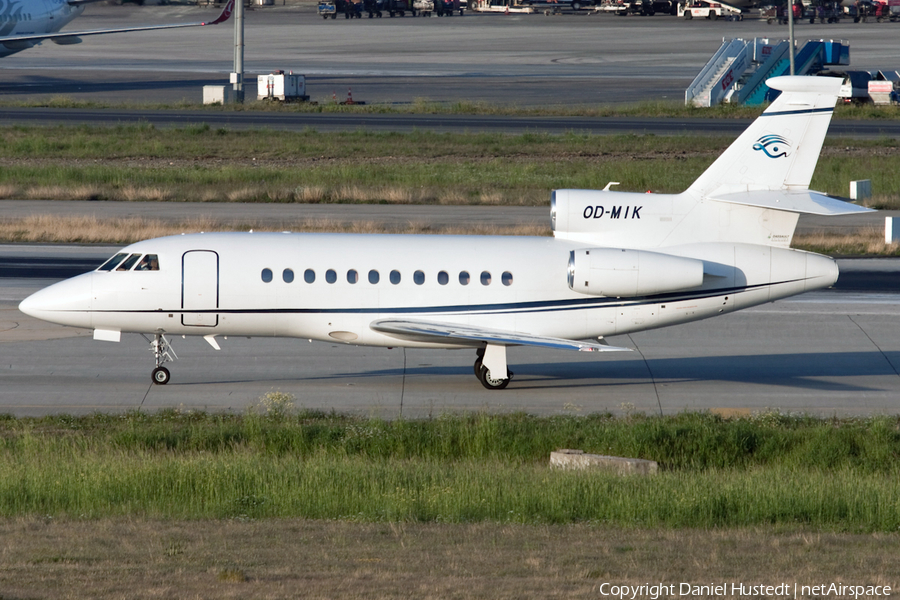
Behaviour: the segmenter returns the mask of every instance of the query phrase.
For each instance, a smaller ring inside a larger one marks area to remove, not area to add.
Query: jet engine
[[[587,248],[570,252],[568,267],[568,285],[574,291],[586,294],[613,297],[632,297],[679,291],[701,286],[703,282],[703,262],[699,260],[640,250],[609,248]]]

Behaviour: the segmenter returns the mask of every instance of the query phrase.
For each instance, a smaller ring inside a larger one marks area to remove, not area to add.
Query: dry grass
[[[0,241],[9,242],[94,243],[130,243],[149,238],[203,231],[279,231],[312,232],[435,234],[548,236],[552,234],[548,225],[522,225],[507,227],[484,225],[435,226],[425,222],[410,222],[398,225],[386,224],[374,221],[357,221],[347,222],[323,219],[309,219],[271,223],[254,221],[239,223],[219,221],[209,218],[201,218],[184,221],[169,221],[141,218],[101,219],[94,217],[61,217],[42,215],[12,220],[0,220]],[[851,234],[837,234],[826,232],[794,235],[792,247],[832,255],[900,255],[900,245],[885,245],[882,229],[867,228]]]
[[[513,227],[504,227],[485,225],[472,227],[464,226],[436,227],[426,223],[410,222],[400,225],[388,225],[373,221],[342,222],[323,219],[309,219],[278,223],[249,221],[242,223],[223,222],[207,218],[200,218],[183,221],[168,221],[140,218],[100,219],[96,217],[59,217],[48,215],[39,215],[20,219],[0,221],[0,241],[9,242],[80,243],[129,243],[150,238],[204,231],[248,231],[340,232],[347,233],[397,233],[414,234],[419,233],[450,234],[546,236],[552,234],[548,225],[521,225]]]
[[[887,245],[884,240],[884,230],[869,226],[854,233],[838,234],[823,231],[809,234],[795,235],[791,247],[832,255],[895,255],[900,253],[900,246],[896,243]]]
[[[16,197],[22,195],[26,198],[30,199],[49,200],[92,200],[104,197],[103,190],[95,186],[83,185],[81,186],[40,186],[30,187],[20,190],[13,186],[3,186],[0,191],[4,198]]]
[[[895,557],[900,555],[900,536],[819,533],[805,530],[778,531],[768,528],[726,531],[617,529],[591,525],[531,526],[486,523],[467,525],[396,523],[373,524],[295,520],[235,521],[156,521],[145,519],[107,519],[96,521],[60,521],[31,518],[0,522],[0,587],[4,598],[91,598],[97,600],[128,598],[365,598],[369,599],[420,598],[576,598],[597,599],[602,583],[621,585],[721,583],[815,585],[833,583],[899,586]]]

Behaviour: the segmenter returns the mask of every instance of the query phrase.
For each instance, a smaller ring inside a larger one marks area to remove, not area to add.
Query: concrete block
[[[622,475],[649,475],[656,474],[658,470],[658,463],[650,460],[588,454],[581,450],[561,449],[551,453],[550,462],[551,466],[566,469],[600,469],[612,471]]]
[[[872,193],[871,180],[850,181],[850,198],[853,200],[863,200],[871,197]]]
[[[900,242],[900,218],[896,219],[889,216],[885,218],[885,243],[890,244],[896,242]]]
[[[225,105],[231,101],[232,91],[231,86],[219,85],[207,85],[203,87],[203,104],[215,104],[217,103]]]

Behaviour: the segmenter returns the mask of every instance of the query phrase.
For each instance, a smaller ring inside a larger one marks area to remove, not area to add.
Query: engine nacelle
[[[640,250],[609,248],[590,248],[571,251],[568,266],[568,285],[574,291],[586,294],[613,297],[632,297],[679,291],[701,286],[703,282],[703,262],[699,260]]]

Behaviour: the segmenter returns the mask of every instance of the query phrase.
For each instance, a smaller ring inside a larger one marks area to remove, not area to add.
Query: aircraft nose
[[[91,283],[92,273],[88,273],[52,285],[33,294],[24,299],[19,305],[19,310],[24,313],[35,318],[54,323],[65,325],[90,328],[91,322],[92,287]]]

